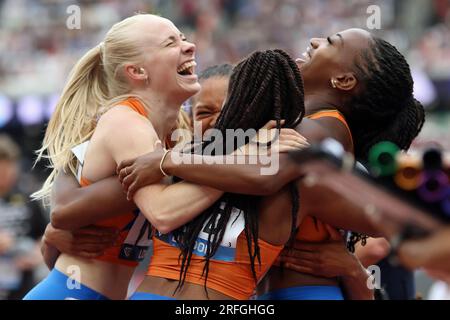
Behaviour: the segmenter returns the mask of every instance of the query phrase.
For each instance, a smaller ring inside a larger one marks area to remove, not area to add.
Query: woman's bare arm
[[[62,172],[60,172],[55,181],[52,190],[52,198],[51,221],[54,228],[66,230],[75,230],[95,223],[99,221],[131,211],[136,208],[135,204],[131,201],[127,201],[121,185],[117,177],[113,176],[96,182],[86,187],[81,187],[73,175]]]

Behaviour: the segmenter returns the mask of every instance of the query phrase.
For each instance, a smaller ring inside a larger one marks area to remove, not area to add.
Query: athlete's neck
[[[318,93],[313,93],[305,94],[305,104],[306,116],[310,116],[316,113],[324,110],[337,109],[337,110],[341,107],[337,101],[339,100],[335,95],[324,92],[320,92]]]
[[[148,110],[148,117],[154,128],[159,138],[163,141],[167,138],[175,126],[176,122],[178,118],[182,102],[176,101],[171,101],[164,97],[154,93],[150,91],[140,91],[135,93],[142,98],[146,103]]]

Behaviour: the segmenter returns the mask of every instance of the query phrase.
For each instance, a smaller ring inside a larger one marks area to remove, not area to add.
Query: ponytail
[[[46,157],[50,163],[49,167],[52,171],[41,189],[32,195],[33,200],[43,199],[45,204],[48,204],[48,199],[54,179],[60,170],[76,174],[76,163],[71,148],[87,140],[92,136],[96,122],[96,117],[100,108],[108,98],[108,91],[102,64],[103,53],[102,45],[98,45],[86,53],[78,62],[72,70],[68,81],[56,106],[54,113],[51,118],[47,128],[42,147],[37,152],[37,162]]]
[[[386,137],[385,141],[389,137],[391,141],[395,143],[401,150],[408,150],[412,142],[421,131],[425,121],[425,113],[424,108],[421,103],[414,98],[411,97],[406,103],[406,104],[397,115],[384,134]]]

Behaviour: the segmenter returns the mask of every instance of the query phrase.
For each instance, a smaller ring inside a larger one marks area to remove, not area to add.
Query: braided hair
[[[414,98],[413,91],[413,81],[409,65],[403,55],[392,45],[386,41],[379,38],[372,38],[368,49],[364,51],[356,60],[354,64],[357,78],[362,86],[358,92],[349,100],[346,106],[348,111],[346,115],[355,142],[355,157],[362,162],[367,162],[368,155],[371,148],[378,143],[384,141],[391,141],[397,145],[403,150],[408,150],[412,142],[420,132],[425,122],[425,112],[421,103]],[[356,233],[352,233],[348,242],[349,250],[354,251],[355,244],[361,240],[364,246],[367,237]]]
[[[404,56],[392,45],[384,40],[377,38],[373,38],[369,47],[355,62],[356,75],[363,88],[348,102],[349,114],[345,116],[349,121],[349,125],[355,139],[355,157],[362,161],[366,161],[370,149],[376,144],[383,141],[390,141],[396,144],[403,150],[408,150],[412,142],[417,136],[421,130],[425,121],[425,112],[421,103],[414,98],[413,91],[414,83],[409,66]]]
[[[262,52],[255,52],[236,66],[231,75],[228,92],[228,97],[215,128],[221,132],[225,138],[227,129],[253,129],[258,130],[271,120],[277,120],[277,128],[281,129],[281,119],[285,120],[285,127],[294,128],[300,123],[305,113],[303,81],[298,67],[288,54],[281,50],[270,50]],[[253,277],[256,284],[257,278],[255,268],[256,260],[261,263],[260,251],[258,243],[258,211],[261,197],[227,193],[214,204],[200,215],[184,226],[174,232],[174,237],[181,250],[180,257],[181,261],[180,276],[177,290],[181,288],[185,281],[197,238],[208,221],[207,229],[209,234],[206,246],[205,261],[203,272],[205,291],[208,275],[210,261],[217,251],[223,238],[225,230],[234,208],[240,209],[240,215],[244,215],[245,225],[244,229]],[[299,197],[296,185],[291,182],[290,189],[292,201],[292,234],[295,234],[299,205]],[[240,146],[231,141],[235,149]],[[225,140],[225,145],[231,142]],[[204,148],[209,144],[205,143]]]

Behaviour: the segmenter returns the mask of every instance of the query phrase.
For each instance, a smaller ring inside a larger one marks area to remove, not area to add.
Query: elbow
[[[268,196],[273,194],[279,191],[282,186],[275,177],[271,176],[259,175],[256,179],[252,176],[248,178],[246,184],[248,185],[248,189],[241,193],[254,195],[259,196]]]
[[[162,234],[167,234],[173,231],[178,228],[179,225],[177,225],[175,220],[171,218],[170,213],[163,210],[141,210],[141,211],[145,217],[149,220],[152,226]]]
[[[50,222],[53,228],[63,230],[70,230],[74,229],[69,222],[65,217],[64,210],[61,206],[57,206],[51,209]]]
[[[164,225],[160,225],[160,226],[154,228],[161,234],[164,235],[166,235],[175,230],[177,228],[172,228],[169,226]]]
[[[177,229],[177,225],[176,227],[170,220],[162,218],[156,218],[151,222],[152,224],[152,226],[162,234],[164,235],[169,233]]]
[[[278,181],[280,180],[275,177],[270,177],[270,179],[266,179],[262,181],[261,182],[258,187],[260,192],[258,195],[263,196],[269,196],[278,192],[283,186]]]
[[[280,166],[276,172],[272,175],[260,175],[255,183],[257,183],[258,188],[260,188],[262,193],[259,195],[266,196],[273,195],[281,190],[284,186],[293,181],[299,178],[298,170],[294,167],[286,165],[285,164],[283,168],[280,163]]]

